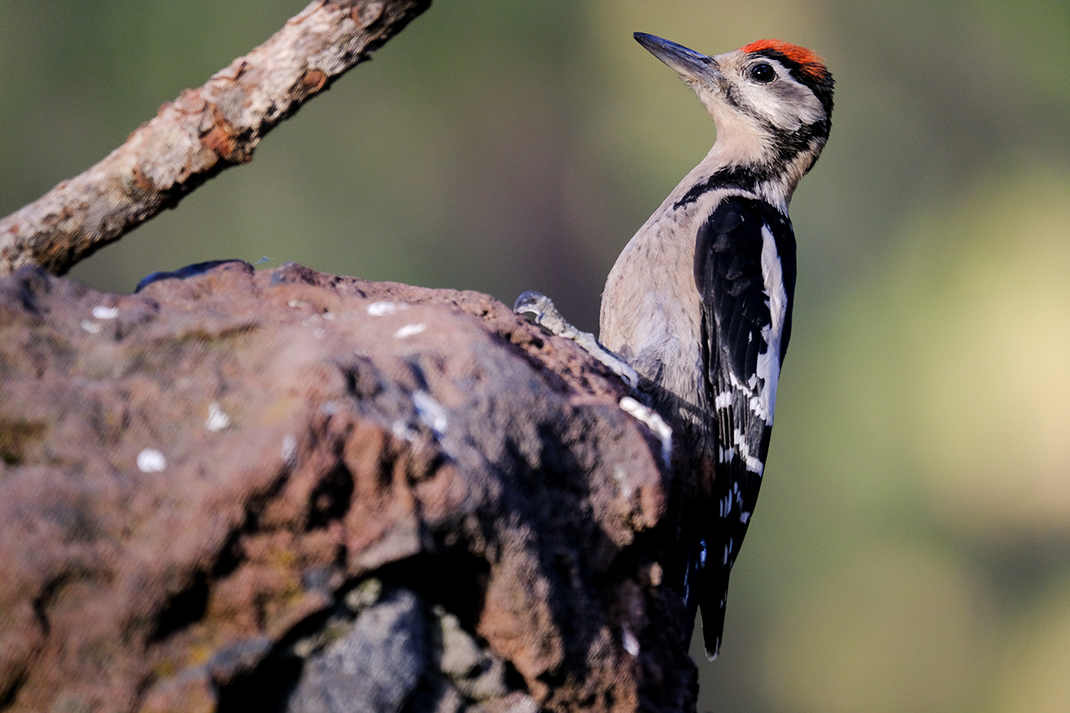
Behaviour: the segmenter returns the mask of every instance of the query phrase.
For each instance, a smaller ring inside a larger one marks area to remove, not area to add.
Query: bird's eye
[[[769,83],[777,76],[775,71],[771,65],[767,63],[760,63],[751,67],[749,71],[750,77],[755,81],[761,83]]]

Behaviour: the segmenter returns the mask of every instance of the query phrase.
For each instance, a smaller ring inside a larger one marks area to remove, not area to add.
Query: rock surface
[[[665,518],[672,482],[652,433],[617,406],[625,387],[567,341],[545,336],[489,296],[330,276],[293,265],[259,272],[235,261],[185,279],[161,279],[134,295],[104,294],[29,267],[0,280],[0,711],[287,711],[309,713],[352,711],[687,711],[694,707],[695,669],[680,645],[680,602],[662,586],[654,528]]]

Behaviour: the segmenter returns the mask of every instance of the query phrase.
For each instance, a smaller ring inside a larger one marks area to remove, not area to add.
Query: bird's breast
[[[689,403],[698,406],[705,395],[702,387],[701,302],[694,279],[695,233],[678,212],[650,222],[629,242],[610,272],[603,295],[600,324],[600,340],[604,346],[625,358],[640,374]]]

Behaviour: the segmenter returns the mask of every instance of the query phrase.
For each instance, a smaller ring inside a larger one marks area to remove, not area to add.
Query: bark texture
[[[486,295],[334,277],[293,265],[259,272],[232,261],[182,278],[165,276],[134,295],[104,294],[30,267],[0,279],[0,711],[283,711],[298,712],[689,711],[695,706],[695,668],[682,648],[680,600],[664,586],[657,532],[668,520],[672,479],[655,436],[618,406],[625,387],[570,342],[546,336]]]
[[[184,91],[175,101],[164,104],[155,118],[135,130],[124,144],[79,176],[62,182],[46,195],[0,221],[0,276],[26,265],[38,265],[55,274],[63,274],[79,261],[177,202],[223,169],[250,161],[259,142],[276,125],[391,38],[431,5],[429,0],[315,0],[270,39],[213,76],[203,87]]]

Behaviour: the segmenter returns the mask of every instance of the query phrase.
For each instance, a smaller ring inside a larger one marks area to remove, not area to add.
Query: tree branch
[[[328,87],[334,80],[365,59],[430,6],[431,0],[315,0],[267,41],[216,74],[202,87],[184,91],[175,101],[164,104],[155,118],[135,130],[125,143],[100,162],[73,179],[62,182],[44,196],[0,221],[0,276],[34,263],[58,275],[67,272],[73,265],[165,209],[175,207],[183,197],[226,168],[248,162],[261,139],[280,122],[295,113],[303,103]]]

